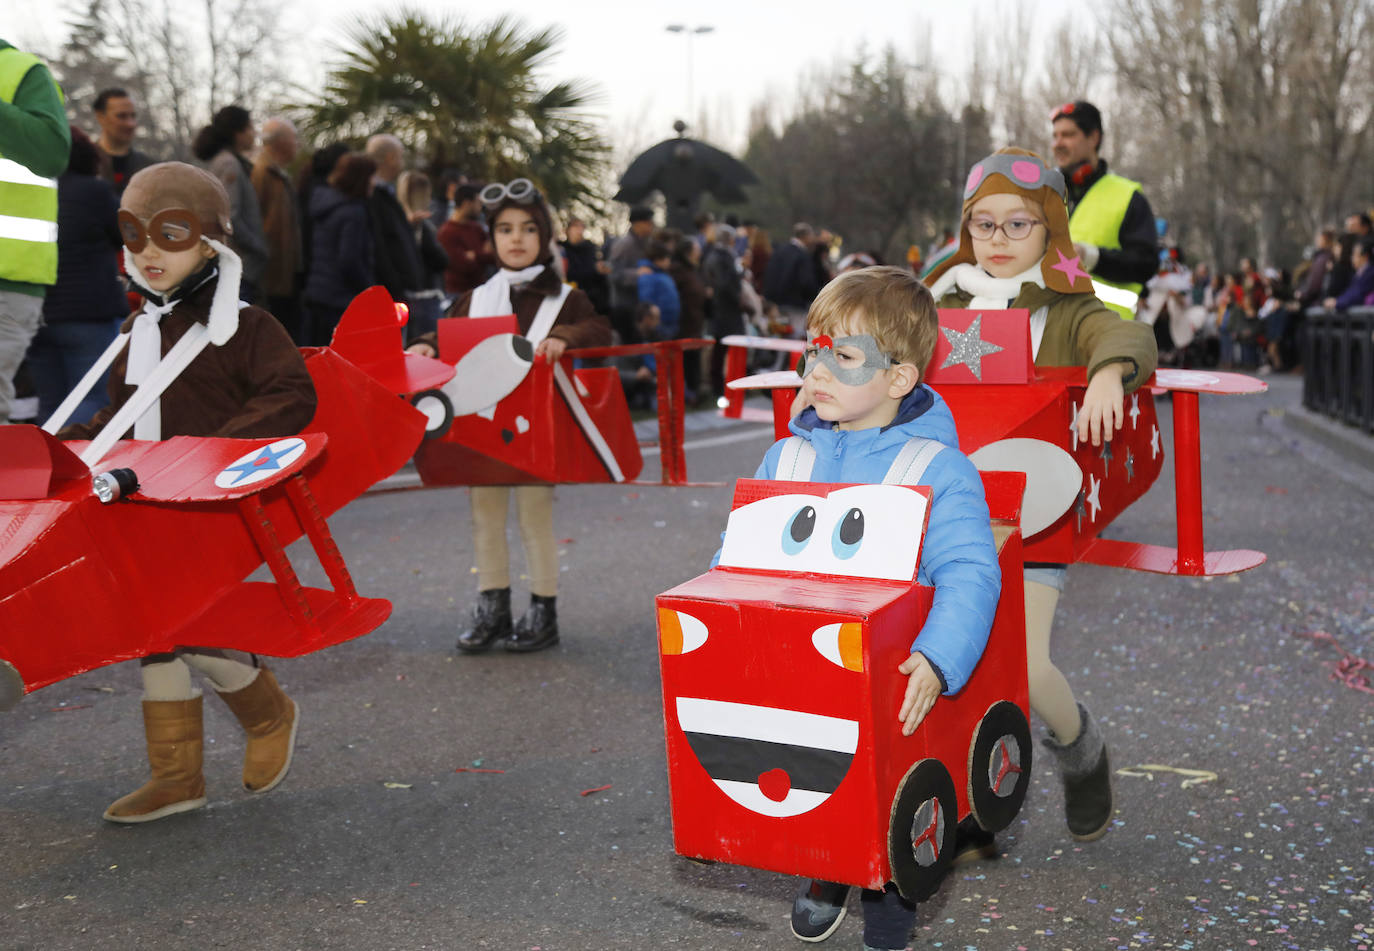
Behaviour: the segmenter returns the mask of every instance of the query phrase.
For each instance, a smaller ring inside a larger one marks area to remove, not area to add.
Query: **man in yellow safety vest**
[[[1154,215],[1138,183],[1107,171],[1107,163],[1099,157],[1103,134],[1101,114],[1093,104],[1080,100],[1060,106],[1052,115],[1054,157],[1065,179],[1070,217],[1070,235],[1093,281],[1094,291],[1101,301],[1127,319],[1133,319],[1137,301],[1145,283],[1153,276],[1158,266],[1157,233]]]
[[[57,270],[57,176],[67,168],[70,146],[70,131],[63,107],[62,94],[45,65],[37,58],[0,39],[0,424],[8,422],[14,393],[13,378],[39,325],[46,288],[55,283]]]

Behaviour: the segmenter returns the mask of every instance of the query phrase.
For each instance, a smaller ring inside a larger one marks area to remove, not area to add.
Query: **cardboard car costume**
[[[938,887],[952,857],[956,824],[970,814],[994,832],[1012,822],[1026,793],[1031,755],[1020,561],[1019,505],[1024,479],[1019,473],[984,475],[1004,585],[984,657],[959,695],[940,698],[912,736],[904,738],[897,715],[907,679],[897,673],[932,604],[934,589],[915,582],[930,490],[900,485],[854,486],[739,480],[718,566],[658,596],[656,603],[675,849],[681,854],[874,888],[892,880],[909,899],[923,899]]]
[[[555,364],[536,357],[529,341],[519,334],[515,316],[443,318],[439,323],[440,359],[454,364],[454,376],[441,390],[420,395],[415,402],[431,419],[428,437],[415,456],[416,469],[426,485],[507,485],[531,483],[586,483],[630,481],[639,475],[643,462],[617,369],[611,368],[570,369],[576,350]]]

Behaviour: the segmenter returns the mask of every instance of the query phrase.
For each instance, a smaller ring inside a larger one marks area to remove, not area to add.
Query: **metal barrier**
[[[1318,308],[1309,309],[1305,316],[1302,346],[1304,372],[1303,405],[1311,411],[1326,415],[1370,433],[1374,433],[1374,307],[1357,307],[1342,311],[1329,311]]]

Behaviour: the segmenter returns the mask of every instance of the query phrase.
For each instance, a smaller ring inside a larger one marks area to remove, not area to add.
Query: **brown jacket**
[[[279,322],[267,311],[250,306],[240,310],[238,331],[221,348],[210,343],[161,395],[162,438],[180,435],[249,438],[277,437],[297,433],[312,420],[317,405],[314,387],[301,354]],[[108,388],[111,404],[99,411],[89,423],[66,426],[58,435],[62,439],[93,439],[137,388],[124,382],[128,353],[127,347],[111,366]],[[164,357],[195,321],[206,322],[217,280],[212,280],[194,292],[160,321]],[[130,330],[134,319],[130,316],[121,329]]]
[[[1137,321],[1127,321],[1105,307],[1092,293],[1066,294],[1025,282],[1010,308],[1027,308],[1033,313],[1042,306],[1049,307],[1045,327],[1035,362],[1039,366],[1085,366],[1089,378],[1105,365],[1115,362],[1127,362],[1132,368],[1122,379],[1124,390],[1128,393],[1138,388],[1156,369],[1158,354],[1152,328]],[[955,290],[942,296],[936,304],[944,308],[964,308],[972,297],[967,291]]]
[[[270,297],[293,297],[297,292],[297,276],[303,269],[303,260],[298,205],[294,187],[288,175],[264,153],[257,159],[252,172],[252,183],[257,195],[262,214],[263,229],[268,247],[268,256],[263,283],[263,292]]]
[[[564,341],[568,349],[607,346],[612,342],[611,326],[604,316],[597,314],[589,298],[580,290],[574,288],[568,294],[548,336]],[[549,266],[543,273],[512,295],[520,333],[527,334],[545,297],[558,293],[561,282],[555,269]],[[449,317],[467,317],[473,294],[470,290],[457,300],[448,313]],[[437,332],[418,337],[415,343],[424,342],[438,350]]]

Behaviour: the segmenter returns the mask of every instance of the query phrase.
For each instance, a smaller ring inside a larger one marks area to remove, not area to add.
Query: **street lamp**
[[[693,99],[693,69],[692,42],[693,36],[707,34],[715,31],[714,25],[700,25],[693,27],[689,27],[684,24],[671,24],[666,26],[665,30],[672,33],[685,35],[687,40],[687,110],[686,121],[692,121]]]

